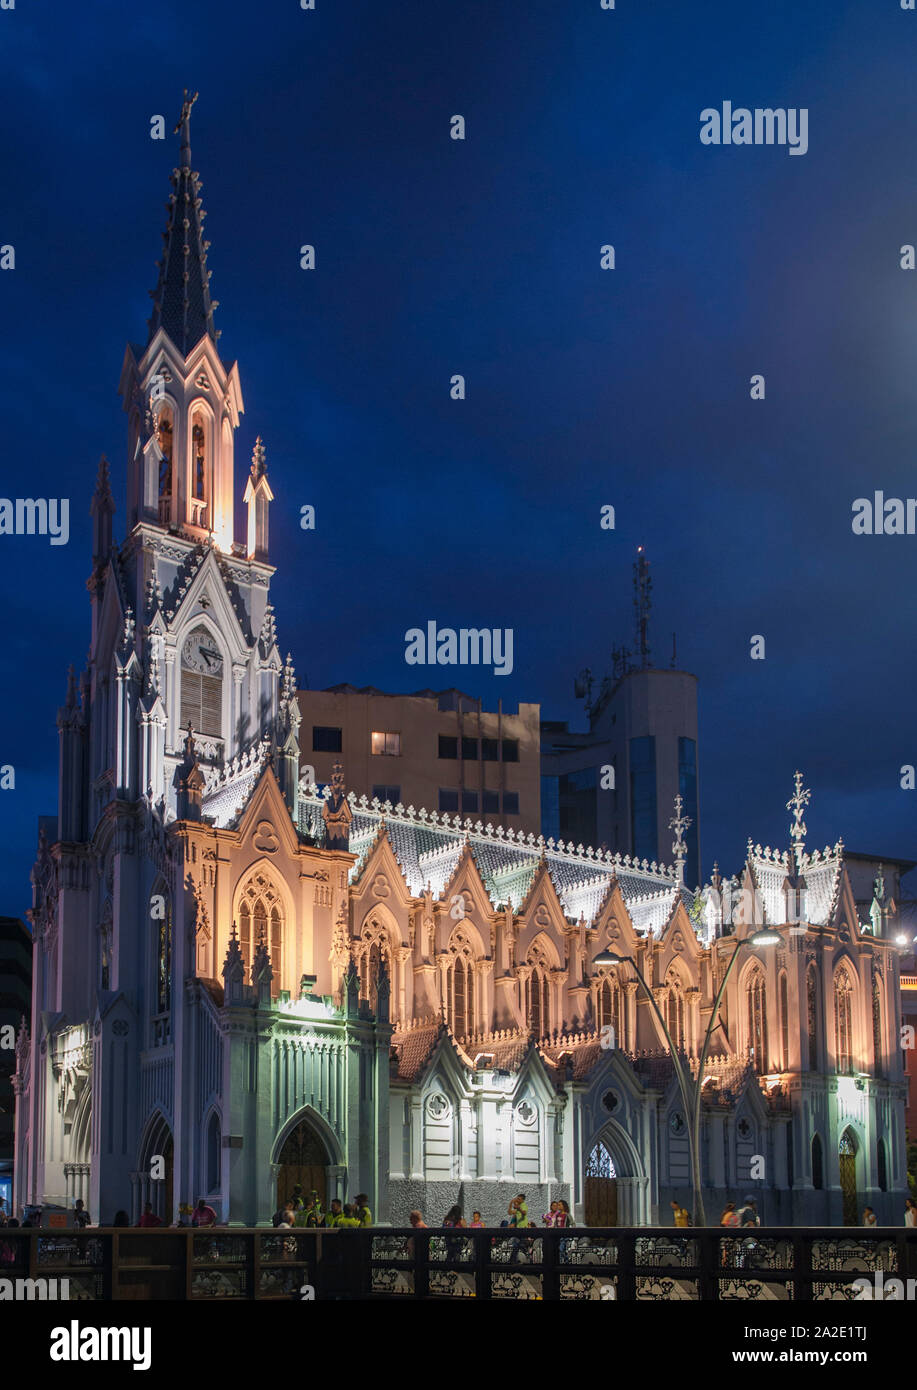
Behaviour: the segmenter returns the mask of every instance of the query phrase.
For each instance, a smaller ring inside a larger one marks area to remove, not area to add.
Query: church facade
[[[564,1196],[580,1222],[638,1225],[668,1220],[671,1198],[690,1204],[689,1123],[671,1052],[694,1078],[717,991],[736,952],[702,1079],[701,1147],[707,1209],[753,1193],[767,1222],[853,1224],[867,1202],[883,1222],[900,1223],[907,1190],[895,909],[878,877],[869,923],[859,920],[840,846],[807,851],[798,781],[789,849],[752,846],[739,874],[692,892],[684,882],[684,819],[676,809],[671,868],[452,817],[348,796],[342,767],[322,794],[300,774],[295,670],[279,648],[270,598],[269,515],[273,498],[260,437],[246,478],[247,541],[235,541],[235,437],[243,407],[239,370],[217,352],[198,177],[191,169],[187,107],[148,342],[126,349],[120,385],[128,420],[126,537],[115,543],[109,466],[102,460],[92,502],[91,647],[86,671],[70,677],[61,711],[57,824],[42,829],[33,873],[34,1003],[17,1039],[15,1204],[84,1202],[105,1223],[122,1207],[136,1221],[147,1200],[168,1221],[203,1195],[226,1223],[265,1223],[296,1181],[342,1199],[365,1191],[377,1221],[403,1224],[416,1206],[433,1225],[457,1199],[495,1224],[520,1190],[534,1215]],[[780,936],[771,947],[747,945],[750,923],[764,923]]]

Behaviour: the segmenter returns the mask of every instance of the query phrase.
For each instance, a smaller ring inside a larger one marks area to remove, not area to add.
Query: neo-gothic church
[[[669,1198],[690,1201],[689,1130],[668,1041],[695,1075],[716,992],[737,950],[703,1078],[702,1149],[707,1208],[753,1192],[767,1222],[852,1223],[867,1202],[882,1221],[899,1222],[906,1190],[898,967],[889,929],[896,913],[879,876],[869,923],[860,922],[841,848],[807,851],[799,785],[790,849],[752,847],[739,875],[692,892],[684,883],[683,820],[676,814],[672,868],[348,796],[342,768],[322,794],[300,775],[295,670],[278,645],[270,597],[269,514],[273,499],[260,438],[246,478],[247,540],[235,541],[235,437],[243,407],[239,370],[217,351],[198,176],[191,169],[187,107],[148,339],[126,349],[120,385],[128,420],[126,537],[115,543],[109,466],[102,460],[92,501],[91,644],[88,665],[61,707],[57,825],[43,825],[33,872],[34,998],[17,1042],[16,1204],[85,1201],[96,1220],[125,1207],[135,1221],[148,1200],[167,1221],[203,1195],[226,1223],[263,1224],[298,1181],[329,1198],[366,1192],[377,1220],[403,1224],[415,1205],[434,1223],[456,1199],[496,1224],[520,1189],[534,1214],[566,1196],[579,1222],[636,1224],[668,1219]],[[751,949],[732,903],[751,896],[780,945]],[[637,964],[659,1010],[654,1009],[627,958]]]

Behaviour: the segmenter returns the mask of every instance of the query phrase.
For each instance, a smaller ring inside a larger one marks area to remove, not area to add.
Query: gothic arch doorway
[[[277,1191],[278,1207],[291,1198],[295,1185],[300,1184],[307,1200],[311,1189],[316,1190],[323,1207],[327,1208],[328,1190],[328,1169],[332,1162],[327,1146],[317,1126],[305,1115],[287,1135],[280,1149],[277,1161]]]
[[[147,1200],[151,1203],[153,1211],[167,1226],[174,1220],[174,1205],[173,1180],[174,1160],[173,1139],[170,1127],[162,1114],[158,1113],[153,1117],[148,1127],[146,1139],[141,1148],[141,1161],[138,1166],[139,1178],[139,1208],[134,1219],[138,1221]],[[163,1174],[158,1178],[152,1177],[154,1172]]]
[[[856,1138],[851,1129],[847,1128],[841,1137],[838,1150],[840,1183],[842,1198],[842,1224],[846,1226],[857,1226],[859,1222],[859,1208],[857,1186],[856,1166],[858,1146]]]
[[[616,1226],[618,1222],[617,1174],[611,1151],[600,1138],[593,1146],[588,1156],[585,1173],[584,1188],[584,1206],[585,1222],[586,1226],[605,1227]]]

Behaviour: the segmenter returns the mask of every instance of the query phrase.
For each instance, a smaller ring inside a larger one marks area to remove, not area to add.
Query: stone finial
[[[251,467],[251,476],[255,479],[265,475],[266,473],[266,452],[262,441],[262,437],[258,435],[253,449]]]
[[[807,828],[802,818],[805,807],[809,804],[811,797],[811,791],[803,786],[803,774],[797,770],[794,774],[795,787],[794,794],[786,804],[786,809],[793,812],[794,820],[790,830],[790,836],[792,840],[797,862],[801,867],[802,857],[804,851]]]
[[[684,834],[693,822],[692,818],[683,815],[683,799],[680,793],[674,798],[675,815],[669,822],[669,828],[674,831],[675,839],[672,845],[672,852],[676,874],[679,883],[683,882],[685,861],[687,857],[687,848],[684,842]]]

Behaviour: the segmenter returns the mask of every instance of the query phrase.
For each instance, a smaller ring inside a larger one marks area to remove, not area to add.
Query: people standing
[[[139,1227],[144,1228],[154,1228],[162,1225],[162,1219],[153,1212],[152,1203],[147,1201],[144,1206],[144,1210],[138,1222]]]
[[[673,1211],[674,1225],[678,1228],[687,1228],[690,1223],[689,1212],[675,1200],[671,1200],[670,1205]]]
[[[90,1214],[85,1208],[83,1199],[76,1199],[74,1206],[74,1222],[81,1230],[91,1224]]]
[[[508,1207],[509,1225],[515,1228],[528,1227],[528,1213],[525,1194],[520,1194],[512,1199]]]
[[[216,1224],[217,1218],[215,1210],[206,1203],[205,1199],[201,1197],[192,1215],[191,1225],[196,1227],[205,1226],[212,1226]]]
[[[355,1210],[355,1214],[358,1218],[358,1224],[364,1227],[368,1227],[372,1225],[372,1215],[368,1205],[368,1197],[366,1193],[357,1194],[354,1205]]]
[[[734,1227],[739,1225],[739,1219],[734,1200],[726,1203],[720,1218],[719,1223],[721,1227]]]
[[[340,1225],[340,1222],[343,1215],[343,1210],[341,1200],[337,1198],[332,1198],[330,1205],[330,1210],[325,1214],[324,1223],[327,1228],[334,1228]]]
[[[912,1198],[907,1198],[905,1205],[905,1225],[909,1227],[917,1227],[917,1204]]]
[[[877,1219],[873,1209],[869,1206],[865,1206],[863,1210],[863,1227],[873,1227],[877,1225]]]
[[[472,1215],[472,1219],[469,1224],[469,1228],[484,1228],[485,1224],[481,1218],[481,1213],[478,1211],[474,1211]]]

